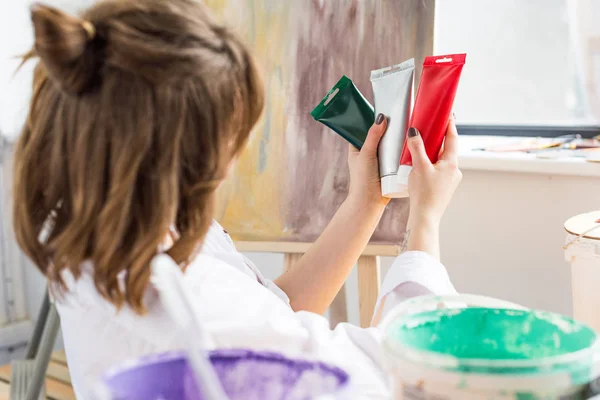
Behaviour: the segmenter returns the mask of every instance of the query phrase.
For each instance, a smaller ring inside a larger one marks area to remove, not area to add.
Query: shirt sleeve
[[[271,280],[264,277],[260,271],[252,261],[248,257],[244,256],[245,263],[249,269],[253,271],[256,276],[259,283],[261,284],[274,294],[282,301],[287,305],[291,307],[289,298],[285,292]]]
[[[435,294],[439,295],[456,294],[456,290],[453,285],[445,268],[438,260],[427,253],[418,251],[406,252],[397,257],[390,269],[383,280],[376,308],[378,310],[382,300],[385,298],[384,308],[379,315],[383,316],[396,305],[407,299],[418,296]]]
[[[233,241],[227,232],[217,221],[213,221],[213,223],[205,238],[204,244],[202,252],[223,261],[236,268],[245,274],[255,279],[262,285],[274,294],[287,305],[290,306],[290,301],[285,292],[276,285],[273,281],[266,278],[249,258],[238,252]]]

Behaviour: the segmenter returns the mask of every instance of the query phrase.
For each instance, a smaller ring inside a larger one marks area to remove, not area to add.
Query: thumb
[[[361,153],[376,157],[377,153],[377,149],[380,141],[386,130],[387,126],[387,119],[384,114],[379,113],[374,123],[369,130],[367,136],[363,145],[361,149]]]
[[[407,133],[407,146],[410,152],[412,159],[412,163],[414,167],[421,168],[425,168],[432,165],[426,153],[424,144],[421,136],[419,131],[415,127],[410,127]]]

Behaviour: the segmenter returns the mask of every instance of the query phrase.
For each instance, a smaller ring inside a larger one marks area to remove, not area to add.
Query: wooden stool
[[[574,318],[587,324],[600,333],[600,210],[591,213],[581,214],[571,218],[565,223],[564,228],[567,233],[565,248],[565,257],[571,266],[573,309]]]

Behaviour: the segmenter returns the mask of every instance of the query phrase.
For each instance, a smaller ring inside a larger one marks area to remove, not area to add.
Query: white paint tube
[[[371,78],[375,103],[375,115],[384,114],[388,121],[387,130],[379,145],[378,153],[382,195],[388,198],[394,198],[407,197],[406,188],[398,184],[396,176],[408,126],[412,106],[414,79],[414,58],[399,64],[372,71]]]

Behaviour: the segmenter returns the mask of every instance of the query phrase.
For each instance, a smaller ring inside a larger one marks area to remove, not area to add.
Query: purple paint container
[[[210,359],[225,391],[231,400],[309,400],[322,398],[333,399],[343,399],[349,382],[349,375],[338,368],[320,362],[291,359],[276,353],[245,350],[217,350],[210,352]],[[202,400],[191,369],[183,352],[171,352],[158,355],[145,357],[109,371],[104,380],[105,397],[116,400]]]

